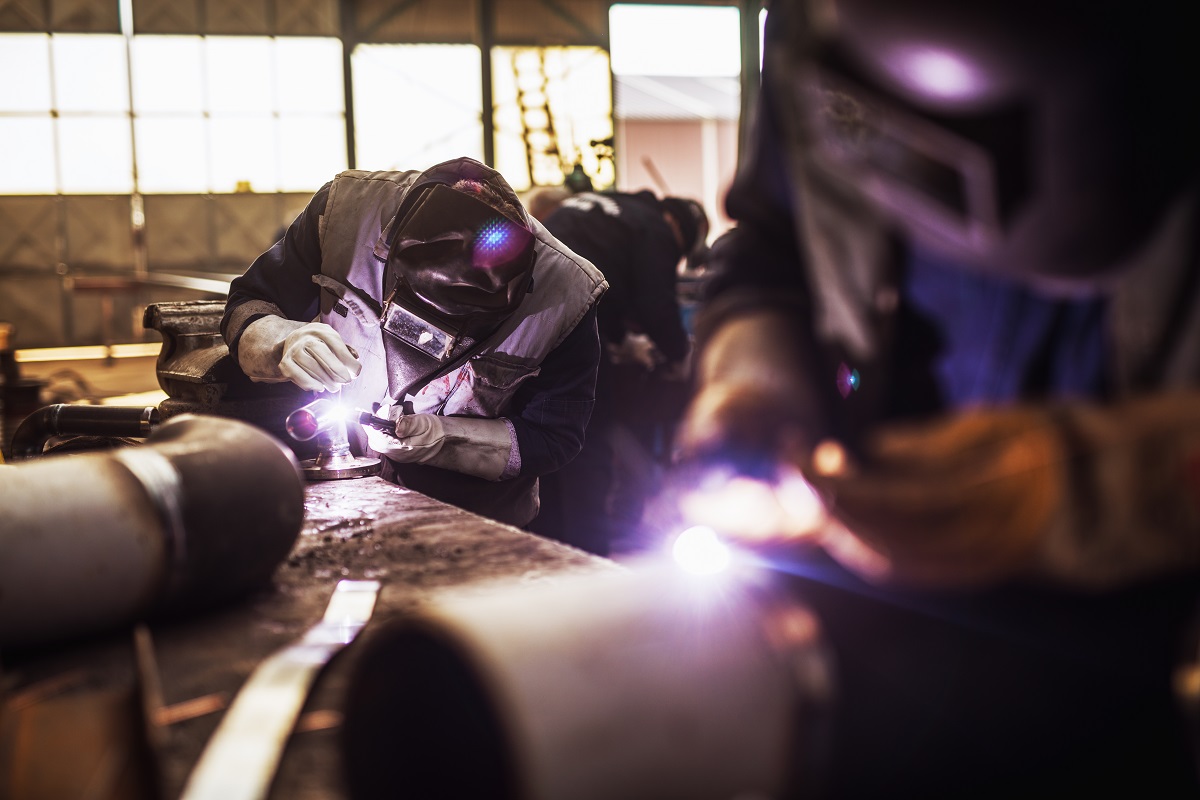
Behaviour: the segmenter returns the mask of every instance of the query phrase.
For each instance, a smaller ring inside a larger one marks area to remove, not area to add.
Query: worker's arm
[[[669,363],[679,363],[689,354],[690,342],[683,324],[678,300],[676,269],[679,252],[669,228],[664,225],[645,225],[641,238],[632,249],[633,261],[628,274],[633,283],[629,296],[632,307],[633,320],[652,341]]]
[[[540,364],[540,373],[521,384],[508,411],[519,445],[521,466],[520,473],[526,475],[540,475],[557,470],[575,457],[581,450],[595,401],[596,377],[601,351],[596,318],[596,309],[594,305],[572,331]]]
[[[831,512],[848,531],[883,556],[893,579],[928,585],[971,584],[1013,578],[1035,579],[1076,588],[1103,589],[1200,567],[1200,394],[1191,391],[1157,395],[1108,406],[1079,403],[973,410],[921,425],[883,429],[870,439],[866,464],[809,470],[814,485],[825,495]]]
[[[1192,391],[1152,396],[1108,407],[1082,403],[979,408],[920,423],[882,425],[863,439],[861,458],[853,458],[831,441],[793,450],[790,462],[779,463],[772,486],[759,486],[755,513],[725,521],[724,533],[754,546],[784,543],[822,546],[849,567],[876,581],[927,587],[985,586],[1013,580],[1032,580],[1076,589],[1101,590],[1200,568],[1200,393]],[[685,510],[694,515],[714,506],[694,503]]]
[[[329,188],[328,184],[318,192],[277,243],[257,258],[246,273],[233,281],[222,322],[222,332],[232,355],[247,376],[257,382],[291,382],[308,391],[335,391],[358,376],[361,365],[336,332],[326,324],[311,321],[316,314],[319,292],[312,279],[322,266],[318,224],[326,204]]]
[[[222,335],[234,358],[238,359],[242,335],[249,325],[264,316],[273,316],[304,323],[315,319],[319,309],[319,289],[311,280],[321,270],[321,251],[319,233],[319,220],[325,209],[331,184],[325,184],[314,196],[307,206],[286,230],[284,236],[255,260],[243,275],[232,281],[221,326]]]

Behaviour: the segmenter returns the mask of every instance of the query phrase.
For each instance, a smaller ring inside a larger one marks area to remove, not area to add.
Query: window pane
[[[282,37],[275,40],[278,86],[278,108],[282,111],[341,113],[345,110],[341,44],[337,39],[325,38]]]
[[[0,108],[0,112],[19,111],[47,111],[51,110],[49,36],[42,34],[0,34]]]
[[[5,143],[0,149],[0,193],[11,194],[50,194],[56,192],[56,178],[53,130],[51,117],[0,117],[0,141]]]
[[[135,123],[137,150],[139,187],[145,193],[203,193],[208,191],[207,160],[205,156],[207,150],[204,131],[205,122],[200,116],[189,118],[138,118]]]
[[[271,40],[266,37],[207,37],[206,42],[206,75],[208,83],[208,108],[213,111],[237,111],[267,114],[275,109],[273,90],[273,62]]]
[[[67,193],[129,193],[133,190],[130,123],[127,117],[60,117],[58,121],[59,146],[62,180],[62,192]]]
[[[608,59],[603,49],[586,47],[512,48],[506,47],[493,50],[493,95],[496,108],[496,166],[516,189],[523,190],[533,185],[559,185],[573,164],[579,161],[598,189],[611,185],[614,175],[611,160],[601,160],[591,142],[607,140],[613,135],[611,89]]]
[[[200,113],[204,106],[202,55],[202,38],[194,36],[135,36],[132,41],[132,67],[134,113],[161,112],[187,112]]]
[[[292,192],[314,191],[341,171],[346,169],[345,124],[341,117],[285,117],[280,120],[278,155],[280,163],[279,190]]]
[[[258,192],[278,191],[275,119],[269,118],[243,117],[214,117],[210,123],[210,149],[212,161],[212,192],[231,192],[243,189],[247,183],[250,190]]]
[[[667,6],[625,4],[611,6],[609,17],[612,70],[617,75],[690,76],[735,76],[740,74],[740,50],[739,9],[732,7]],[[664,36],[663,31],[669,31],[671,36]]]
[[[118,35],[84,34],[58,34],[51,37],[54,72],[55,100],[59,110],[72,111],[129,111],[129,91],[124,38]]]
[[[359,45],[352,54],[352,75],[355,104],[357,166],[366,169],[421,169],[450,158],[465,156],[482,159],[482,147],[480,50],[472,45]]]

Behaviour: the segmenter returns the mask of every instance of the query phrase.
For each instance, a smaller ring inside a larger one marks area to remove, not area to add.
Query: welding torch
[[[395,437],[395,422],[375,415],[368,411],[360,409],[350,410],[327,398],[321,398],[290,413],[285,422],[287,432],[298,441],[308,441],[317,437],[320,433],[331,430],[340,423],[354,421],[381,431]]]
[[[393,437],[396,437],[396,423],[389,419],[376,416],[370,412],[360,409],[357,413],[357,421],[361,424],[373,428]]]

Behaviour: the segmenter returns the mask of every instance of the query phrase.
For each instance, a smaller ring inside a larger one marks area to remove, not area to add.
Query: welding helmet
[[[391,287],[382,323],[385,331],[437,359],[448,358],[455,345],[467,338],[477,341],[487,336],[515,311],[529,289],[533,269],[535,238],[515,204],[506,207],[505,199],[476,180],[456,184],[432,183],[416,188],[395,215],[388,258],[386,284]]]
[[[1068,281],[1102,275],[1137,253],[1169,206],[1195,178],[1198,148],[1193,83],[1198,49],[1186,40],[1191,29],[1182,16],[1188,4],[1159,0],[1138,3],[1011,0],[797,0],[766,47],[768,71],[777,70],[772,96],[807,180],[828,187],[891,219],[910,239],[991,271]]]

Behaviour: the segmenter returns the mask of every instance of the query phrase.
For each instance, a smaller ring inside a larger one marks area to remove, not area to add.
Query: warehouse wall
[[[141,198],[144,206],[144,249],[134,247],[138,235],[132,222],[134,198],[127,196],[0,196],[0,319],[14,324],[13,347],[22,348],[142,340],[141,309],[148,303],[168,299],[196,299],[209,295],[176,288],[155,288],[152,283],[156,273],[222,277],[240,273],[274,241],[275,235],[309,199],[309,194],[149,195]],[[145,252],[145,269],[151,285],[122,287],[120,278],[133,278],[139,269],[135,252]]]
[[[180,273],[226,277],[242,272],[308,200],[309,193],[248,192],[235,194],[57,195],[0,195],[0,320],[14,324],[13,347],[22,348],[137,340],[155,337],[140,330],[141,309],[150,301],[201,298],[201,293],[132,282],[133,277]],[[133,29],[139,33],[342,37],[349,49],[357,43],[478,42],[486,34],[494,45],[587,45],[608,48],[608,0],[287,0],[133,0]],[[120,33],[120,0],[0,0],[0,32]],[[687,166],[691,146],[678,148],[678,139],[660,151],[671,154],[659,166],[671,173],[671,191],[711,200],[711,174]],[[620,148],[655,147],[663,132],[639,124],[623,128],[616,137]],[[731,173],[732,129],[723,121],[719,126],[720,154],[716,163],[722,180]],[[642,167],[634,160],[621,188],[654,188],[641,180]],[[495,25],[486,33],[479,24],[481,7],[490,1]],[[740,3],[690,0],[687,5],[736,5]],[[348,130],[353,130],[353,110],[348,108]]]

